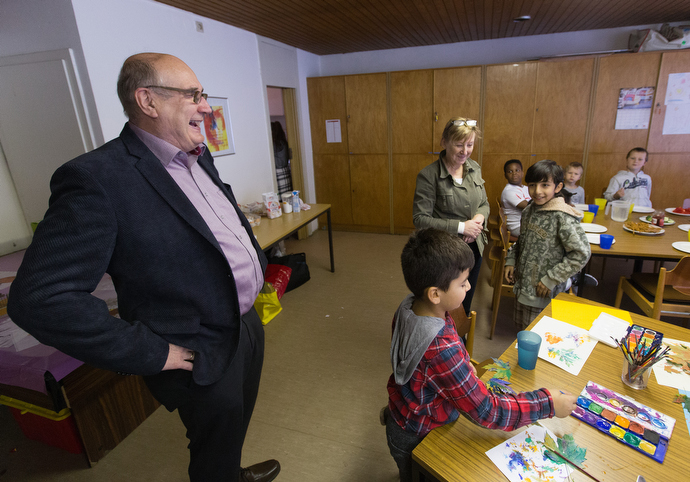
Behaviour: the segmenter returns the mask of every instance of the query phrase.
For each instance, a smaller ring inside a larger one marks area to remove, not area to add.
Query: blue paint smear
[[[523,456],[519,451],[513,450],[509,457],[508,470],[512,471],[516,469],[523,471],[527,469],[526,461]]]

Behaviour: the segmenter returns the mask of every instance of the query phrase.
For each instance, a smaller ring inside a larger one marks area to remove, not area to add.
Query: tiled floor
[[[385,385],[390,374],[389,351],[390,325],[393,313],[406,293],[399,262],[400,253],[407,237],[399,236],[340,232],[334,232],[335,274],[329,271],[327,234],[321,230],[306,241],[287,241],[288,252],[306,252],[312,279],[302,287],[285,295],[282,301],[283,311],[266,328],[266,354],[260,394],[245,445],[243,460],[247,465],[271,458],[277,458],[282,464],[281,482],[397,481],[397,470],[386,446],[384,430],[378,423],[378,412],[387,400]],[[88,468],[83,455],[75,455],[25,439],[5,407],[0,407],[0,482],[58,481],[62,482],[149,481],[186,481],[187,450],[184,428],[175,413],[171,414],[161,408],[94,467]],[[513,299],[503,298],[496,333],[493,340],[488,340],[492,288],[488,286],[489,267],[484,263],[473,307],[478,313],[474,358],[479,360],[500,355],[515,338],[516,330],[511,321]],[[632,262],[609,260],[602,278],[600,260],[594,260],[592,273],[600,279],[600,287],[587,288],[586,296],[612,305],[618,276],[632,271]]]

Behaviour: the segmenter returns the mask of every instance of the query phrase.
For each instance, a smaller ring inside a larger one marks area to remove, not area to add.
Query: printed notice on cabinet
[[[652,105],[655,87],[640,87],[638,88],[620,88],[615,125],[615,130],[634,129],[648,129],[651,115]]]
[[[341,143],[342,141],[340,119],[336,119],[334,120],[326,120],[326,125],[327,143]]]
[[[662,134],[664,135],[675,134],[690,134],[690,72],[680,73],[669,74],[666,96],[665,100],[666,110]]]

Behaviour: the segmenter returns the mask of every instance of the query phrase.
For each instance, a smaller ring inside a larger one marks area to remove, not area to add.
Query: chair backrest
[[[686,295],[690,295],[690,256],[684,256],[672,270],[666,272],[665,283],[663,283],[667,286],[669,285],[678,291]]]
[[[503,245],[506,250],[509,249],[511,244],[510,239],[510,233],[507,227],[507,217],[504,208],[500,206],[499,211],[499,225],[500,235]]]
[[[457,334],[461,337],[466,337],[466,349],[471,358],[473,348],[475,327],[476,323],[476,311],[471,311],[469,318],[466,314],[464,307],[462,305],[449,313],[455,322]]]

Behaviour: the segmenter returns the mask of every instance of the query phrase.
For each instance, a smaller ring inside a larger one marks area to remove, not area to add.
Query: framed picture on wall
[[[228,99],[224,97],[213,97],[209,96],[207,100],[212,109],[212,113],[204,115],[202,130],[206,140],[206,144],[212,156],[216,157],[235,153],[234,141],[228,103]]]

